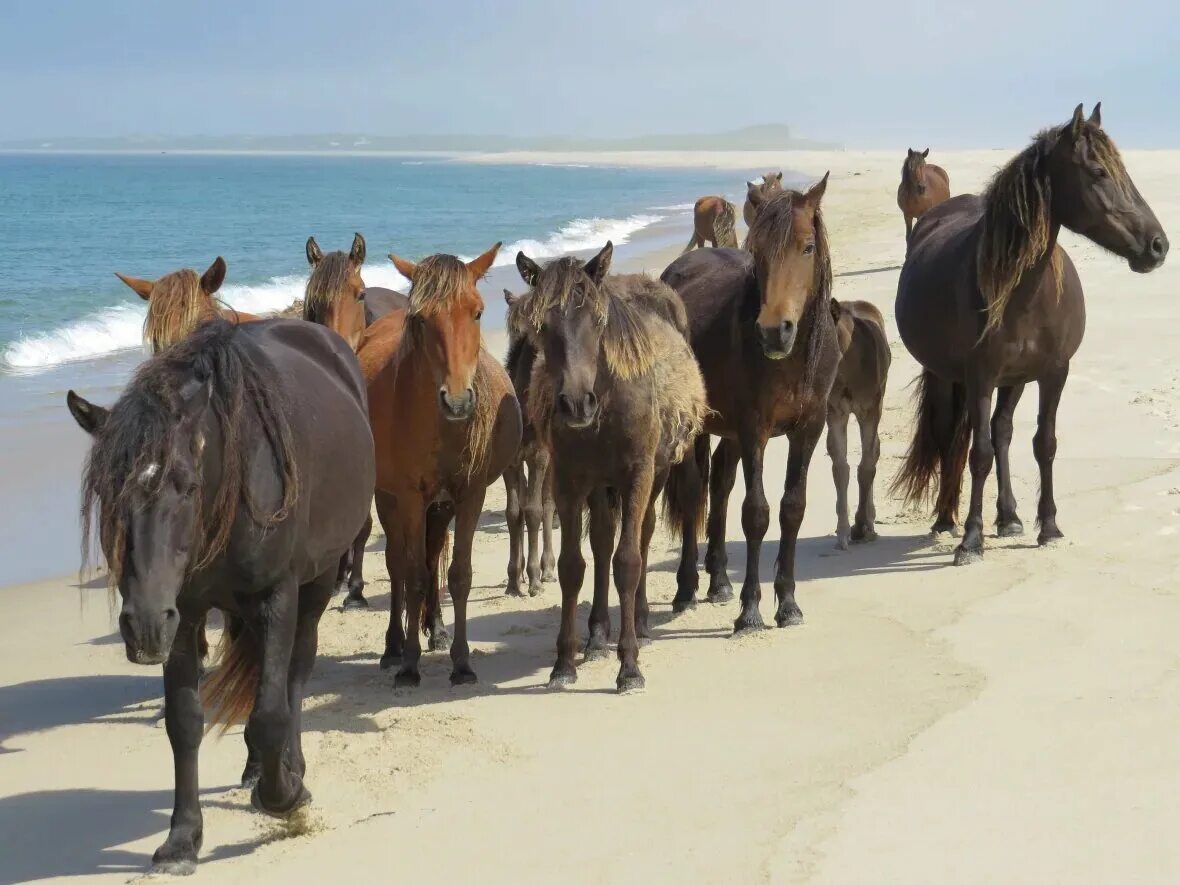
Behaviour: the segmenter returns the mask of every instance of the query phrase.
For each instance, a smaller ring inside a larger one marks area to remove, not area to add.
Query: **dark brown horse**
[[[673,470],[665,497],[668,514],[682,532],[683,546],[674,610],[693,606],[697,587],[697,535],[706,511],[703,484],[711,472],[706,567],[710,575],[709,601],[720,602],[733,598],[726,569],[726,503],[741,455],[747,491],[741,514],[746,541],[746,570],[735,632],[765,626],[758,607],[761,596],[759,569],[762,540],[769,526],[769,508],[763,488],[763,456],[768,439],[785,433],[790,443],[785,489],[780,510],[781,539],[774,585],[777,599],[776,623],[780,626],[801,623],[802,613],[795,601],[794,549],[805,509],[807,469],[825,424],[828,398],[841,357],[830,307],[831,265],[820,205],[828,175],[806,192],[784,191],[768,198],[761,206],[748,235],[748,252],[729,249],[702,250],[684,255],[671,264],[661,277],[681,294],[689,318],[692,347],[703,373],[711,411],[704,433],[722,436],[710,469],[708,435],[702,434],[696,442],[695,454]]]
[[[324,255],[314,237],[309,237],[305,250],[311,270],[302,305],[302,319],[326,326],[342,336],[354,351],[358,348],[364,329],[379,317],[410,304],[407,297],[395,291],[376,287],[366,287],[360,273],[366,256],[366,245],[362,234],[356,233],[349,253],[335,251]],[[363,570],[364,551],[371,532],[372,520],[368,517],[351,550],[342,561],[337,590],[347,593],[342,606],[345,610],[368,608],[368,603],[363,594],[364,583]]]
[[[589,507],[589,532],[594,561],[594,593],[587,658],[606,656],[610,628],[608,606],[611,563],[620,602],[619,671],[616,682],[619,692],[642,688],[645,682],[638,666],[639,637],[649,637],[646,579],[648,549],[656,518],[655,504],[670,467],[682,459],[701,426],[705,410],[704,388],[685,335],[684,309],[672,290],[643,275],[607,276],[613,249],[611,243],[586,263],[571,257],[560,258],[543,268],[520,252],[516,266],[530,288],[524,306],[533,340],[542,356],[534,370],[529,398],[530,419],[552,450],[555,497],[562,528],[562,543],[558,566],[562,595],[562,618],[550,688],[576,682],[576,609],[586,567],[581,548],[583,510]]]
[[[920,152],[907,148],[907,158],[901,170],[901,180],[897,193],[897,203],[904,217],[906,229],[906,241],[910,239],[913,223],[930,209],[950,198],[949,183],[949,176],[943,168],[925,161],[929,153],[929,147]]]
[[[521,562],[525,560],[525,531],[527,526],[527,572],[529,596],[537,596],[543,592],[543,583],[555,580],[555,565],[552,536],[554,505],[549,451],[529,418],[528,403],[532,372],[538,357],[537,348],[529,338],[527,321],[523,314],[524,298],[505,289],[504,294],[508,308],[506,322],[510,343],[505,365],[520,404],[524,425],[521,445],[516,458],[504,473],[506,493],[506,518],[510,541],[506,594],[520,597]]]
[[[339,561],[367,514],[374,469],[363,382],[355,358],[341,339],[323,329],[297,320],[275,320],[239,325],[215,319],[143,365],[110,412],[77,402],[95,440],[83,474],[84,540],[94,526],[113,583],[123,600],[118,623],[130,662],[163,665],[166,725],[175,763],[174,807],[168,838],[152,857],[157,872],[192,873],[203,838],[197,759],[204,728],[203,700],[211,709],[211,722],[226,725],[247,716],[246,737],[260,774],[251,799],[259,810],[283,818],[308,801],[300,721],[303,690],[316,656],[318,622],[331,595]],[[199,626],[212,606],[233,615],[223,663],[199,689]]]
[[[434,255],[417,264],[390,255],[399,272],[411,281],[410,308],[384,316],[366,330],[358,355],[368,382],[370,416],[377,456],[376,508],[386,535],[386,561],[391,583],[391,616],[381,663],[383,669],[401,661],[395,685],[419,685],[420,630],[423,618],[434,633],[441,624],[438,569],[450,520],[455,517],[454,549],[447,579],[455,611],[455,633],[451,651],[453,684],[474,682],[466,625],[466,608],[472,580],[471,547],[487,489],[514,460],[521,440],[521,416],[510,378],[482,345],[480,325],[484,304],[476,285],[493,263],[499,244],[468,264],[450,255]],[[401,623],[404,606],[408,627]]]
[[[972,478],[970,507],[954,562],[961,565],[981,558],[983,550],[983,489],[995,458],[998,473],[997,530],[1001,537],[1023,532],[1011,486],[1008,456],[1014,410],[1027,382],[1038,382],[1040,397],[1034,452],[1040,471],[1039,538],[1042,545],[1062,536],[1057,524],[1052,469],[1057,446],[1055,418],[1072,357],[1082,342],[1085,321],[1083,290],[1075,266],[1056,240],[1063,225],[1126,260],[1133,271],[1146,273],[1162,265],[1168,250],[1168,237],[1131,180],[1112,141],[1101,128],[1099,104],[1087,121],[1079,104],[1069,123],[1047,129],[998,173],[982,196],[961,195],[929,211],[916,226],[898,284],[896,319],[904,344],[921,366],[914,439],[895,485],[913,502],[921,501],[937,477],[935,533],[954,530],[964,467],[969,458]],[[994,390],[998,392],[995,412],[989,416]]]
[[[694,205],[693,234],[683,252],[688,252],[695,248],[704,247],[707,242],[714,247],[737,247],[738,243],[735,229],[736,207],[721,196],[706,196],[698,199]]]
[[[831,307],[842,355],[828,401],[827,416],[827,450],[830,457],[837,496],[837,548],[846,550],[849,543],[876,540],[873,488],[880,451],[879,426],[891,357],[883,316],[873,304],[862,301],[838,302],[832,299]],[[856,415],[861,439],[861,458],[857,472],[859,498],[854,523],[849,525],[847,496],[849,479],[847,430],[849,415]]]
[[[759,182],[747,181],[747,195],[743,207],[743,218],[748,229],[752,226],[760,206],[769,198],[782,191],[782,171],[766,173]]]

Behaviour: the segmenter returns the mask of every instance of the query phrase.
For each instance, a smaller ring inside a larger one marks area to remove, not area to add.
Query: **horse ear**
[[[154,286],[154,281],[146,280],[128,276],[116,272],[115,275],[125,284],[139,295],[145,301],[149,300]]]
[[[779,171],[772,177],[775,182],[781,183],[783,175],[783,171]]]
[[[109,416],[109,410],[90,402],[78,395],[72,389],[67,391],[66,401],[68,409],[80,427],[87,433],[93,436],[103,428]]]
[[[355,233],[349,257],[353,264],[360,266],[364,263],[366,255],[366,244],[362,235],[359,232]]]
[[[1073,136],[1077,137],[1083,130],[1085,123],[1083,103],[1079,103],[1076,107],[1073,114],[1070,125]]]
[[[1101,102],[1095,103],[1095,105],[1088,120],[1088,123],[1096,128],[1101,128]]]
[[[212,295],[219,290],[226,276],[227,266],[225,260],[219,255],[202,276],[200,282],[201,289],[208,295]]]
[[[496,242],[492,247],[472,261],[467,263],[467,267],[474,279],[478,281],[484,277],[491,268],[501,246],[502,242]]]
[[[531,287],[535,286],[536,282],[540,275],[542,270],[540,266],[521,251],[516,257],[516,266],[524,282]]]
[[[417,265],[390,252],[388,257],[395,266],[398,272],[412,283],[414,275],[417,269]]]
[[[928,157],[930,151],[929,147],[923,151],[921,155],[924,159]]]
[[[313,236],[309,236],[306,245],[306,255],[309,265],[313,267],[317,265],[323,258],[323,254],[321,249]]]
[[[601,251],[587,262],[584,268],[585,272],[596,284],[600,284],[608,273],[613,255],[613,243],[609,240]]]
[[[522,296],[513,293],[507,289],[504,289],[503,292],[506,304],[510,307],[514,305]]]
[[[805,195],[805,201],[813,207],[818,207],[825,193],[830,173],[828,170],[818,183],[809,188]]]
[[[907,157],[913,157],[915,153],[915,151],[911,148],[907,148]]]
[[[830,308],[833,319],[838,322],[840,318],[842,310],[839,302],[834,298],[830,298]]]

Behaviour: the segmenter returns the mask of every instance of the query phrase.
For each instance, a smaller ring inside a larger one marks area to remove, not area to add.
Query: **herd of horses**
[[[838,497],[837,545],[875,539],[873,486],[880,447],[877,433],[890,358],[883,317],[872,304],[836,302],[822,203],[829,177],[800,192],[783,186],[781,172],[747,186],[745,243],[737,248],[734,207],[720,196],[697,202],[691,246],[659,278],[611,273],[612,244],[585,261],[567,255],[542,265],[520,252],[515,264],[528,290],[507,297],[510,346],[504,365],[484,349],[479,325],[485,306],[477,285],[496,259],[499,243],[469,262],[441,253],[417,262],[389,256],[410,285],[408,295],[364,285],[365,240],[358,234],[349,250],[324,254],[313,237],[305,247],[311,270],[300,319],[258,319],[224,308],[215,297],[227,271],[220,257],[202,276],[185,269],[153,281],[121,276],[148,304],[145,336],[154,351],[110,410],[68,393],[69,411],[94,440],[82,478],[85,539],[96,538],[122,602],[118,625],[131,662],[163,665],[166,727],[175,758],[175,803],[168,838],[153,856],[158,870],[192,872],[203,838],[196,759],[205,726],[245,720],[246,770],[255,808],[282,817],[309,801],[300,738],[301,697],[316,654],[318,621],[338,587],[348,608],[366,607],[362,563],[373,504],[385,534],[392,605],[380,666],[396,668],[395,685],[418,686],[422,636],[451,654],[453,684],[475,682],[467,634],[473,539],[489,485],[503,475],[507,490],[507,592],[537,594],[556,568],[563,604],[550,687],[577,681],[577,602],[587,567],[581,547],[585,520],[594,569],[586,658],[609,655],[611,574],[619,599],[617,688],[640,689],[639,643],[648,637],[647,559],[659,502],[682,545],[674,610],[697,604],[699,538],[705,535],[709,602],[732,600],[725,543],[727,504],[740,462],[746,482],[741,517],[747,556],[735,632],[762,627],[760,557],[770,518],[762,468],[768,439],[786,435],[789,449],[774,580],[777,625],[799,624],[794,558],[812,456],[825,427]],[[963,472],[970,463],[971,500],[955,562],[967,563],[983,554],[982,491],[994,459],[999,479],[998,534],[1020,532],[1008,463],[1013,409],[1029,381],[1041,387],[1035,452],[1041,474],[1040,542],[1059,537],[1053,491],[1056,410],[1085,322],[1077,271],[1056,240],[1063,225],[1148,272],[1163,263],[1169,243],[1094,112],[1087,119],[1080,105],[1069,122],[1045,130],[998,173],[983,194],[950,197],[947,174],[910,150],[897,196],[908,234],[895,311],[901,339],[922,367],[915,432],[895,487],[915,502],[932,493],[938,533],[954,530]],[[859,502],[848,521],[847,425],[852,414],[860,426]],[[205,616],[214,607],[226,616],[219,665],[203,673]],[[443,591],[454,601],[454,636],[442,624]],[[555,517],[562,532],[555,561],[552,537]]]

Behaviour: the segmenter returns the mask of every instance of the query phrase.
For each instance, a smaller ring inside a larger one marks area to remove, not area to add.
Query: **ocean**
[[[255,313],[279,310],[301,296],[306,277],[305,240],[314,234],[324,251],[347,249],[356,230],[366,236],[368,259],[362,275],[368,285],[405,286],[385,254],[391,251],[414,260],[442,251],[470,258],[499,240],[505,244],[485,287],[488,325],[503,324],[501,288],[523,288],[512,264],[519,249],[538,259],[599,249],[609,238],[617,245],[616,262],[689,239],[692,201],[703,194],[722,193],[738,203],[744,191],[742,175],[723,171],[556,165],[475,165],[429,158],[360,156],[0,154],[0,478],[0,586],[71,572],[78,563],[77,485],[87,440],[65,411],[64,394],[70,387],[102,404],[112,401],[144,354],[141,341],[144,305],[112,272],[152,278],[185,266],[202,272],[218,254],[226,258],[229,273],[219,296],[233,307]]]

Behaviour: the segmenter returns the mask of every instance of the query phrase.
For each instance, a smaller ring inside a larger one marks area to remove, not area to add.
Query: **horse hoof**
[[[260,785],[255,786],[251,795],[251,804],[256,810],[275,818],[284,819],[300,808],[312,802],[312,796],[300,780],[299,786],[292,801],[283,806],[268,807],[262,800]]]
[[[788,608],[779,610],[776,614],[775,619],[777,627],[782,628],[792,626],[797,626],[803,623],[803,614],[797,606],[793,605]]]
[[[519,589],[519,587],[514,587],[510,586],[506,588],[505,595],[509,597],[522,598],[525,596],[524,592]]]
[[[452,686],[476,684],[478,680],[477,676],[473,670],[467,668],[462,670],[456,670],[451,673],[450,680]]]
[[[557,581],[556,571],[551,567],[543,569],[541,579],[542,583],[553,583]]]
[[[547,687],[550,689],[562,689],[566,687],[571,686],[577,682],[577,675],[576,670],[559,670],[555,668],[552,672]]]
[[[645,689],[645,678],[639,673],[625,676],[620,674],[616,681],[618,694],[624,694],[641,691]]]
[[[758,609],[754,608],[749,611],[745,611],[734,621],[734,634],[737,635],[744,632],[759,630],[764,630],[766,626]]]
[[[380,670],[387,670],[396,665],[400,665],[402,658],[402,652],[386,651],[382,656],[380,660]]]
[[[697,608],[697,601],[694,595],[687,598],[682,598],[678,597],[673,599],[672,608],[675,613],[680,613]]]
[[[983,551],[980,549],[969,549],[960,546],[956,550],[954,560],[955,566],[964,566],[974,564],[983,560]]]
[[[449,651],[451,644],[451,637],[445,630],[441,630],[436,633],[431,633],[428,643],[428,650],[433,651]]]
[[[732,586],[727,585],[709,589],[706,598],[708,602],[714,604],[723,604],[731,602],[734,597]]]
[[[870,527],[854,527],[851,532],[850,540],[853,544],[868,543],[878,540],[878,535],[874,529]]]
[[[1064,539],[1064,534],[1059,530],[1055,528],[1048,531],[1042,530],[1038,537],[1038,545],[1042,547],[1051,545],[1053,542]]]
[[[937,536],[937,535],[948,534],[953,536],[955,533],[955,523],[948,521],[938,521],[931,527],[931,534]]]
[[[150,869],[150,875],[190,876],[196,872],[197,862],[191,859],[183,859],[179,860],[171,860],[159,862],[155,862]]]
[[[1017,537],[1023,535],[1024,531],[1023,525],[1019,519],[1015,519],[1008,522],[997,525],[997,536],[1002,538],[1013,537]]]
[[[585,661],[596,661],[608,659],[610,656],[610,649],[604,644],[593,645],[587,644],[585,651]]]
[[[342,603],[342,611],[359,610],[364,610],[369,608],[368,600],[363,596],[358,593],[354,595],[351,590]]]
[[[537,584],[530,586],[528,593],[529,596],[534,598],[542,595],[544,591],[543,587],[541,583],[537,583]]]
[[[836,541],[833,548],[840,551],[846,551],[849,547],[849,539],[846,535],[837,534]]]
[[[399,670],[394,678],[394,688],[415,688],[420,686],[421,682],[421,675],[419,671],[415,670],[411,671],[405,670]]]

